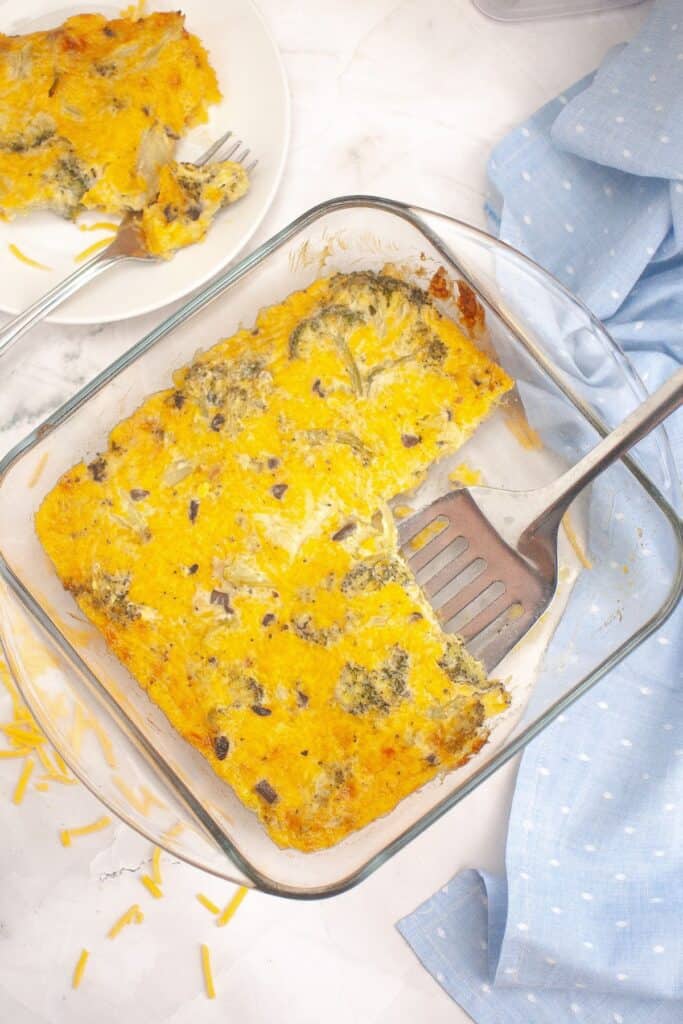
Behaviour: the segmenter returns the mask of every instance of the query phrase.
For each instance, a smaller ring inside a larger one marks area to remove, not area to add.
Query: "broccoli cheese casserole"
[[[185,739],[200,751],[280,845],[310,851],[328,847],[384,813],[433,776],[463,763],[487,741],[490,718],[505,708],[509,698],[453,636],[445,635],[400,554],[387,500],[419,484],[431,463],[458,448],[513,383],[423,292],[385,270],[328,276],[260,313],[253,329],[241,329],[175,373],[173,388],[153,395],[112,431],[107,450],[65,473],[37,511],[37,532],[61,579],[121,661]]]
[[[48,209],[68,218],[93,208],[117,215],[147,208],[142,232],[154,254],[162,255],[202,237],[217,209],[246,192],[247,175],[238,164],[226,162],[201,169],[171,162],[177,141],[188,129],[207,120],[207,107],[221,98],[216,76],[201,42],[184,28],[184,17],[179,11],[108,20],[101,14],[74,15],[56,29],[19,36],[0,36],[0,90],[3,100],[0,115],[0,216],[8,219],[34,209]]]

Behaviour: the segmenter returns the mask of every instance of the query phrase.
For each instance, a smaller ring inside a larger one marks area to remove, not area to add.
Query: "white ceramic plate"
[[[229,128],[248,144],[258,161],[247,196],[220,214],[204,241],[179,252],[168,262],[143,264],[133,262],[114,267],[58,308],[49,319],[58,323],[102,323],[137,316],[154,310],[181,297],[200,286],[236,256],[257,229],[272,202],[282,174],[288,144],[290,119],[288,89],[280,55],[266,25],[250,0],[150,0],[147,10],[184,10],[187,28],[199,37],[208,50],[223,96],[221,103],[210,108],[210,120],[185,138],[177,151],[182,159],[194,159]],[[75,256],[107,232],[84,232],[53,214],[40,212],[0,224],[0,309],[13,313],[20,312],[76,268]],[[72,14],[96,11],[115,18],[125,4],[82,2],[57,7],[53,0],[6,0],[0,3],[0,32],[22,33],[54,27]],[[26,255],[50,267],[49,272],[24,265],[9,251],[12,242]],[[79,223],[112,219],[101,213],[79,217]]]

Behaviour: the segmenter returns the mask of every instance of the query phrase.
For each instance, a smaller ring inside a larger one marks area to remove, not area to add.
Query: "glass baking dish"
[[[373,197],[346,197],[329,201],[303,215],[188,301],[38,427],[0,462],[0,629],[7,659],[23,696],[52,743],[84,784],[122,820],[173,854],[222,877],[278,895],[307,899],[336,894],[359,882],[489,776],[666,619],[681,593],[681,525],[674,509],[678,502],[671,452],[662,429],[641,444],[635,457],[612,467],[572,511],[572,523],[562,538],[560,590],[547,616],[496,670],[514,696],[510,710],[494,721],[490,740],[469,764],[427,784],[387,814],[328,850],[308,854],[279,848],[198,753],[186,744],[114,656],[59,582],[34,533],[33,517],[42,499],[66,468],[106,447],[108,432],[150,393],[170,385],[172,370],[190,361],[196,351],[252,323],[259,310],[327,272],[382,268],[388,261],[425,288],[436,268],[471,285],[484,310],[486,328],[477,338],[517,381],[517,388],[454,459],[432,468],[424,494],[444,492],[452,465],[464,462],[480,471],[488,485],[525,488],[550,481],[588,449],[611,426],[610,411],[614,403],[622,414],[641,400],[645,392],[628,362],[601,326],[562,286],[529,260],[479,230],[440,214]],[[441,300],[449,315],[460,316],[454,299]],[[646,457],[650,475],[644,474],[638,459]]]

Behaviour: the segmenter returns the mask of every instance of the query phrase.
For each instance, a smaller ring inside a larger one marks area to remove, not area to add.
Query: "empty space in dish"
[[[222,875],[290,895],[309,896],[336,891],[356,881],[420,831],[506,759],[567,700],[592,681],[602,662],[617,655],[664,610],[673,591],[678,555],[672,523],[651,494],[622,464],[610,469],[587,503],[571,511],[579,553],[562,534],[560,588],[551,608],[523,642],[496,670],[514,696],[511,708],[492,723],[491,739],[467,765],[421,788],[389,813],[330,849],[308,854],[277,848],[258,821],[196,751],[185,743],[121,665],[60,583],[34,533],[33,518],[41,500],[67,468],[105,448],[110,429],[154,391],[170,386],[172,371],[238,328],[251,326],[258,311],[328,272],[382,269],[388,261],[425,289],[439,265],[458,277],[449,255],[479,284],[486,311],[487,333],[481,342],[518,382],[517,391],[455,456],[432,468],[422,496],[436,495],[454,487],[447,474],[462,461],[480,472],[487,485],[525,489],[551,481],[597,440],[596,430],[561,388],[570,375],[557,368],[560,387],[542,370],[538,352],[551,361],[562,330],[596,331],[588,317],[545,275],[484,235],[448,219],[419,212],[425,226],[405,209],[364,203],[318,213],[226,275],[223,294],[186,320],[182,310],[91,384],[11,457],[0,483],[1,550],[10,587],[0,599],[5,641],[12,666],[37,717],[71,767],[123,819],[180,856]],[[110,739],[114,753],[108,759],[95,729],[76,751],[73,740],[73,708],[55,716],[55,696],[61,693],[66,704],[81,703]],[[529,300],[538,286],[546,299],[545,324],[532,329],[522,319],[527,345],[519,335],[524,303],[504,300],[504,291]],[[591,402],[591,386],[574,367],[571,384],[580,399]],[[617,357],[613,360],[614,386],[628,387],[628,378]],[[38,643],[53,650],[45,664],[29,664]],[[612,359],[607,337],[596,335],[595,346]],[[498,318],[493,307],[508,309],[511,317]],[[455,303],[446,301],[445,311],[456,316]]]

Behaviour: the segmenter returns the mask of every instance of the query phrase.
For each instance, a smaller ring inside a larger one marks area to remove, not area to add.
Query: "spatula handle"
[[[626,418],[622,423],[599,442],[590,452],[552,484],[544,489],[546,508],[544,512],[528,530],[529,533],[543,520],[561,515],[576,497],[594,478],[628,451],[640,440],[683,404],[683,367]]]

